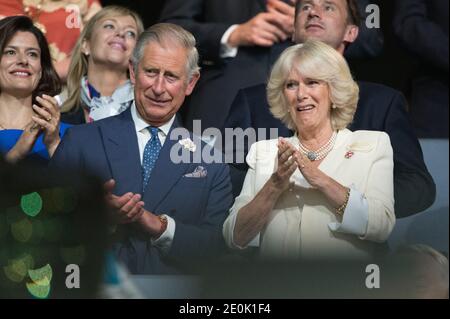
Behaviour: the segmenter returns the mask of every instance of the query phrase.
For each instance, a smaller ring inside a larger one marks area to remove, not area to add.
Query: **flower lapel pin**
[[[347,159],[350,159],[354,154],[354,152],[352,151],[347,151],[345,155],[346,160]]]
[[[196,150],[196,145],[190,138],[186,138],[179,141],[179,142],[184,148],[185,149],[190,151],[191,152],[195,152]]]

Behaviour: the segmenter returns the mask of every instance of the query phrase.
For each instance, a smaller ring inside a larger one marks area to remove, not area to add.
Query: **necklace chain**
[[[326,157],[326,156],[332,149],[335,143],[337,135],[336,131],[334,131],[329,140],[323,146],[318,149],[314,151],[310,150],[303,145],[299,139],[299,148],[302,154],[303,154],[311,161],[317,161],[322,159]]]

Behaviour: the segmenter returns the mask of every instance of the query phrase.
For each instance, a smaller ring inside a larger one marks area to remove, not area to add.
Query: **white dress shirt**
[[[131,113],[135,126],[138,142],[141,165],[143,161],[143,155],[146,144],[151,139],[151,135],[147,128],[150,126],[141,116],[137,111],[136,106],[134,101],[131,107]],[[164,214],[168,221],[167,227],[164,233],[157,239],[151,239],[152,244],[159,248],[164,252],[167,253],[171,246],[174,237],[176,224],[174,219]],[[168,122],[163,125],[158,127],[159,128],[158,135],[162,146],[163,146],[175,119],[175,114]]]
[[[237,24],[229,27],[223,35],[221,39],[221,43],[220,56],[222,58],[233,58],[237,56],[238,51],[238,47],[233,47],[228,44],[228,42],[229,38],[232,33],[238,26]]]

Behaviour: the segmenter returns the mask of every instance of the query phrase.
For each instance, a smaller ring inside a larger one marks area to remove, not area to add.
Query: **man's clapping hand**
[[[111,209],[111,220],[113,224],[125,224],[133,222],[139,220],[145,211],[143,207],[145,203],[141,199],[141,194],[134,194],[130,192],[120,196],[117,196],[112,193],[115,185],[115,180],[111,179],[104,184],[104,188],[106,193],[105,198],[108,205]]]

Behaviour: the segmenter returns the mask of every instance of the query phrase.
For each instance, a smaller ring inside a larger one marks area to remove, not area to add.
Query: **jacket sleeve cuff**
[[[348,203],[343,215],[342,223],[335,222],[329,223],[329,227],[332,231],[345,233],[359,236],[363,236],[367,233],[368,219],[368,211],[369,211],[367,198],[365,198],[363,194],[353,188],[353,184],[350,188],[351,189]]]

